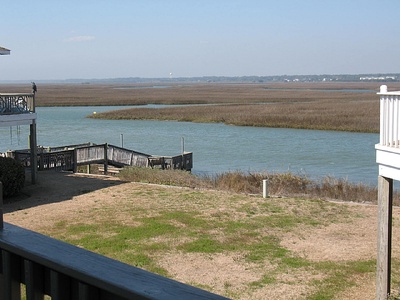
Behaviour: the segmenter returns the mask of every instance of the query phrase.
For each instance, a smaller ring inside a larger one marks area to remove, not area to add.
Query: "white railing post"
[[[384,140],[385,132],[385,126],[386,122],[385,117],[385,101],[383,96],[381,94],[380,99],[380,145],[385,145],[385,138]]]
[[[399,148],[400,146],[400,102],[400,92],[387,92],[387,85],[382,85],[379,92],[380,98],[380,142],[379,144],[383,146]]]
[[[399,102],[399,96],[393,95],[392,98],[393,105],[392,120],[392,131],[393,135],[392,144],[391,142],[392,147],[396,147],[397,149],[399,142],[398,130],[399,124],[398,108]]]
[[[394,133],[393,135],[394,129],[393,131],[394,123],[394,115],[393,113],[394,101],[393,97],[388,97],[388,115],[389,113],[388,120],[388,125],[389,129],[388,136],[388,146],[392,147],[394,143],[393,144],[394,138]]]

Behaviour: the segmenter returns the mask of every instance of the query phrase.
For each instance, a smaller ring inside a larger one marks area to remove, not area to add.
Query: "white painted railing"
[[[400,148],[400,91],[392,92],[387,92],[387,85],[382,85],[378,94],[380,97],[380,145],[390,147],[396,148]]]

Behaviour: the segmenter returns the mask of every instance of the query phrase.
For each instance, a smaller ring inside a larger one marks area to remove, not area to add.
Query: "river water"
[[[58,146],[88,142],[112,144],[152,155],[178,155],[184,150],[193,152],[194,162],[193,173],[210,175],[227,171],[274,172],[284,172],[289,171],[295,174],[302,174],[314,179],[319,179],[326,176],[346,179],[352,182],[376,185],[379,168],[375,162],[375,152],[374,145],[379,142],[379,134],[356,133],[310,130],[244,127],[215,124],[163,121],[98,120],[86,118],[88,114],[122,108],[121,107],[99,106],[95,107],[38,107],[37,132],[38,145],[47,146]],[[11,128],[0,127],[0,153],[11,149],[28,149],[29,125]]]

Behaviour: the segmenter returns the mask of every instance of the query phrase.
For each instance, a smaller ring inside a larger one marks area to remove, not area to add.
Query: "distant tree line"
[[[40,83],[78,83],[82,84],[99,83],[117,83],[121,84],[132,83],[152,83],[156,84],[163,83],[186,83],[257,83],[266,83],[289,82],[361,82],[365,81],[374,82],[396,82],[400,81],[400,73],[384,73],[372,74],[339,74],[333,75],[329,74],[315,75],[285,75],[263,76],[238,76],[234,77],[224,76],[213,76],[191,77],[176,77],[154,78],[131,77],[121,78],[91,79],[77,79],[57,80],[53,81],[49,80],[36,81]],[[1,81],[1,83],[16,83],[9,81]]]
[[[389,73],[385,74],[345,74],[331,75],[327,74],[317,75],[287,75],[265,76],[238,76],[234,77],[224,76],[214,76],[192,77],[157,78],[142,78],[138,77],[120,78],[105,79],[89,80],[93,83],[97,82],[128,83],[164,83],[183,82],[192,83],[196,82],[201,83],[258,83],[285,82],[354,82],[363,81],[386,82],[395,82],[400,81],[400,73]],[[78,79],[72,81],[81,82]]]

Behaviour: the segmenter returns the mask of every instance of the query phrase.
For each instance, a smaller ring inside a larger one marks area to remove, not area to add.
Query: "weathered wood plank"
[[[81,165],[98,164],[103,164],[106,171],[109,164],[116,167],[132,166],[141,167],[158,166],[164,169],[180,169],[190,171],[193,166],[193,153],[187,152],[182,155],[173,156],[153,156],[135,151],[118,147],[113,145],[103,144],[97,145],[80,146],[76,148],[71,148],[70,146],[60,147],[56,147],[57,151],[53,151],[53,147],[46,152],[42,152],[38,154],[38,158],[39,170],[54,169],[72,171],[76,172],[77,166]],[[14,151],[15,158],[23,163],[26,167],[31,165],[32,158],[28,150]]]
[[[393,179],[387,178],[379,175],[378,180],[378,249],[377,262],[376,295],[376,300],[382,300],[386,299],[390,293],[391,263],[391,253],[392,231],[392,214],[393,192]]]

